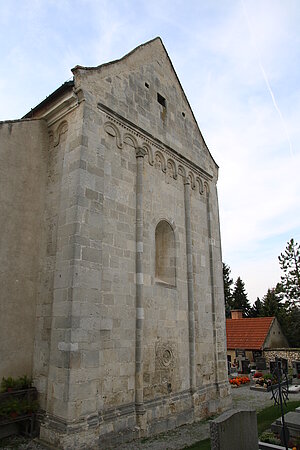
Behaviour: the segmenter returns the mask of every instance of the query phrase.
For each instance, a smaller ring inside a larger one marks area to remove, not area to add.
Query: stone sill
[[[155,279],[155,284],[160,286],[172,289],[177,289],[177,286],[175,285],[173,285],[157,279],[156,281]]]

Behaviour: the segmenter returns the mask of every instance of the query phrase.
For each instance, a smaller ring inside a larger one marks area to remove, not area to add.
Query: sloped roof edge
[[[159,40],[166,54],[179,85],[183,93],[185,99],[189,107],[199,132],[203,140],[205,146],[212,160],[218,169],[219,168],[210,151],[206,143],[199,126],[193,111],[177,74],[170,57],[165,47],[161,38],[158,36],[146,42],[141,44],[122,57],[118,59],[99,65],[100,66],[88,67],[77,65],[71,70],[74,75],[77,69],[82,70],[96,70],[110,65],[115,64],[128,58],[128,57],[139,49],[154,42],[154,41]],[[75,84],[73,79],[64,83],[54,91],[41,102],[24,115],[21,119],[31,118],[34,114],[36,112],[54,100],[67,91],[73,88]]]
[[[61,96],[64,93],[74,88],[74,80],[70,80],[65,82],[54,91],[41,102],[33,108],[20,119],[24,119],[31,118],[35,112],[47,105],[49,103],[55,100]]]
[[[104,63],[101,64],[97,66],[85,66],[77,65],[73,68],[70,70],[74,73],[77,69],[90,70],[95,70],[100,69],[107,66],[115,64],[126,59],[131,55],[141,48],[145,46],[150,44],[155,41],[158,40],[160,41],[165,51],[167,51],[166,50],[163,43],[161,38],[160,37],[156,37],[139,45],[126,54],[120,58]]]
[[[159,40],[166,54],[179,85],[183,93],[185,99],[189,107],[199,132],[202,138],[206,148],[212,160],[218,169],[219,168],[218,164],[217,164],[212,155],[206,143],[199,126],[193,111],[181,83],[174,67],[171,59],[161,38],[158,36],[146,42],[141,44],[122,57],[118,59],[96,66],[92,67],[88,67],[77,65],[71,69],[72,73],[75,74],[77,70],[86,70],[88,71],[93,70],[97,70],[110,65],[116,64],[120,62],[125,60],[138,50],[147,45],[148,45],[157,40]]]

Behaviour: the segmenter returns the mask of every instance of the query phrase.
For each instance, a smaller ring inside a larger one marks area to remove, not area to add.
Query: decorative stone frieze
[[[148,163],[158,169],[165,173],[169,172],[174,180],[178,180],[178,175],[183,178],[188,177],[190,181],[191,190],[197,190],[201,196],[209,191],[209,182],[213,179],[212,175],[207,173],[199,167],[194,167],[178,155],[178,153],[161,143],[159,144],[140,130],[135,130],[119,118],[105,112],[107,120],[104,125],[104,129],[106,133],[115,138],[117,147],[122,150],[125,144],[135,148],[144,148],[146,152]],[[102,110],[101,105],[98,104],[98,108]]]

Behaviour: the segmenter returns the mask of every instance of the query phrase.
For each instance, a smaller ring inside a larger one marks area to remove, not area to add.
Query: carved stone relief
[[[162,342],[160,341],[156,343],[156,359],[155,363],[156,369],[171,369],[175,367],[176,365],[176,344],[172,342]]]
[[[65,134],[67,132],[68,128],[68,122],[66,121],[62,121],[56,128],[54,131],[52,129],[49,133],[49,137],[50,147],[54,147],[58,146],[61,140],[61,136]]]

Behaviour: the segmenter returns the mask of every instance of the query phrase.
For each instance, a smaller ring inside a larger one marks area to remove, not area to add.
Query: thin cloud
[[[266,84],[268,90],[272,100],[274,107],[278,114],[280,118],[284,132],[285,132],[287,140],[289,147],[290,153],[293,158],[294,154],[292,146],[292,145],[284,118],[276,100],[268,78],[265,70],[261,62],[259,51],[257,47],[254,43],[255,49],[257,55],[259,66]],[[251,36],[253,36],[253,28],[251,24],[250,20],[245,4],[244,0],[241,0],[241,4],[242,3],[245,16],[249,31]],[[254,41],[252,37],[252,41],[255,42]]]
[[[275,285],[278,280],[277,256],[289,238],[296,235],[296,229],[300,230],[300,180],[297,169],[300,165],[299,145],[300,91],[298,80],[300,53],[300,36],[298,30],[300,6],[298,1],[244,1],[252,23],[252,37],[247,28],[242,3],[238,1],[187,2],[166,0],[113,2],[106,0],[21,1],[14,0],[0,3],[0,16],[2,52],[0,78],[0,116],[2,120],[20,117],[44,98],[72,75],[69,69],[77,64],[94,66],[120,57],[141,43],[158,35],[162,37],[194,112],[207,144],[220,167],[218,184],[223,252],[223,259],[231,266],[234,278],[240,275],[245,282],[251,301],[266,293],[267,288]],[[291,148],[294,154],[293,161],[290,156]]]

